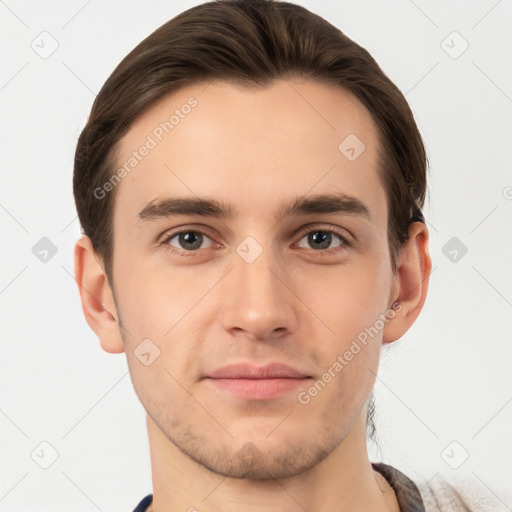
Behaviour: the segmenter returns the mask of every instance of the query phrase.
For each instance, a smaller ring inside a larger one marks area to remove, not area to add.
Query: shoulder
[[[499,505],[498,501],[490,496],[483,489],[472,486],[466,483],[458,484],[456,487],[445,480],[441,477],[435,477],[431,482],[420,484],[420,489],[425,507],[425,512],[497,512],[503,510]]]
[[[152,502],[153,496],[152,494],[149,494],[140,501],[133,511],[134,512],[146,512],[146,511],[148,507]]]
[[[420,491],[414,482],[403,473],[396,468],[390,465],[382,463],[372,463],[373,469],[381,474],[385,478],[395,494],[399,507],[402,512],[425,512],[425,510]]]

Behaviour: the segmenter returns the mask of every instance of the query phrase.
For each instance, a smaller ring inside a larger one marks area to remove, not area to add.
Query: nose
[[[233,256],[233,267],[229,274],[223,291],[222,320],[223,328],[231,334],[257,340],[275,340],[295,331],[297,324],[296,300],[293,294],[293,288],[287,277],[285,268],[278,265],[278,260],[274,258],[270,249],[265,249],[257,259],[249,263],[236,253]]]

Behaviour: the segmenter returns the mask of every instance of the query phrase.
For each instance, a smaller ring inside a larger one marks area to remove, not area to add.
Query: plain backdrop
[[[118,62],[148,34],[175,15],[201,1],[28,1],[0,0],[0,143],[0,216],[2,256],[0,280],[1,347],[0,368],[0,511],[129,511],[152,489],[144,412],[131,386],[124,354],[114,355],[103,352],[83,317],[73,273],[73,246],[80,233],[72,192],[72,170],[75,145],[96,94]],[[424,212],[430,229],[433,266],[429,295],[421,316],[403,339],[384,352],[376,386],[378,446],[370,446],[371,459],[389,462],[420,483],[442,478],[483,491],[490,510],[512,510],[510,462],[512,455],[512,169],[512,4],[511,0],[443,1],[296,0],[339,28],[369,51],[406,96],[425,141],[430,161],[429,198]]]

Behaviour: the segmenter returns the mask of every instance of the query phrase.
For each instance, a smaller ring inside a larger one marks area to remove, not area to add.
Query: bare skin
[[[194,97],[198,103],[116,186],[114,221],[113,294],[101,263],[86,235],[76,243],[75,268],[86,319],[108,353],[125,352],[136,393],[146,410],[153,479],[153,512],[195,511],[204,512],[399,511],[395,496],[385,479],[373,470],[368,457],[365,432],[366,404],[376,378],[382,345],[399,339],[412,325],[424,305],[431,267],[426,226],[413,222],[395,274],[392,270],[387,235],[388,210],[385,191],[377,171],[379,143],[371,116],[360,102],[343,90],[310,81],[277,80],[265,88],[247,88],[224,82],[192,85],[168,95],[137,120],[123,139],[118,157],[120,166],[174,110]],[[291,390],[266,399],[239,396],[215,385],[209,375],[226,364],[244,362],[262,365],[272,361],[288,364],[306,376]],[[140,212],[170,197],[211,199],[230,207],[233,216],[186,214],[139,216]],[[283,216],[282,208],[297,199],[337,194],[357,200],[367,211],[354,208],[354,200],[338,212],[292,212]],[[332,366],[366,328],[379,325],[379,331],[332,377]],[[360,156],[351,162],[337,147],[351,133],[366,145]],[[135,354],[142,341],[150,339],[147,351],[161,351],[151,364],[145,366]],[[331,368],[331,379],[317,394],[307,392]],[[396,302],[401,306],[382,326],[376,323]],[[297,399],[300,391],[311,398],[307,404]],[[325,244],[318,248],[315,243],[324,236]],[[310,232],[324,234],[313,240]],[[252,262],[246,257],[261,252]]]

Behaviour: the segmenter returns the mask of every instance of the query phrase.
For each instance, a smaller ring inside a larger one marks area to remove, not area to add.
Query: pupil
[[[200,247],[202,243],[202,236],[200,233],[190,232],[187,232],[180,234],[179,239],[180,245],[187,249],[196,249]]]
[[[331,234],[326,232],[316,231],[318,232],[313,232],[309,234],[309,242],[312,247],[316,249],[321,249],[328,248],[331,242]]]

